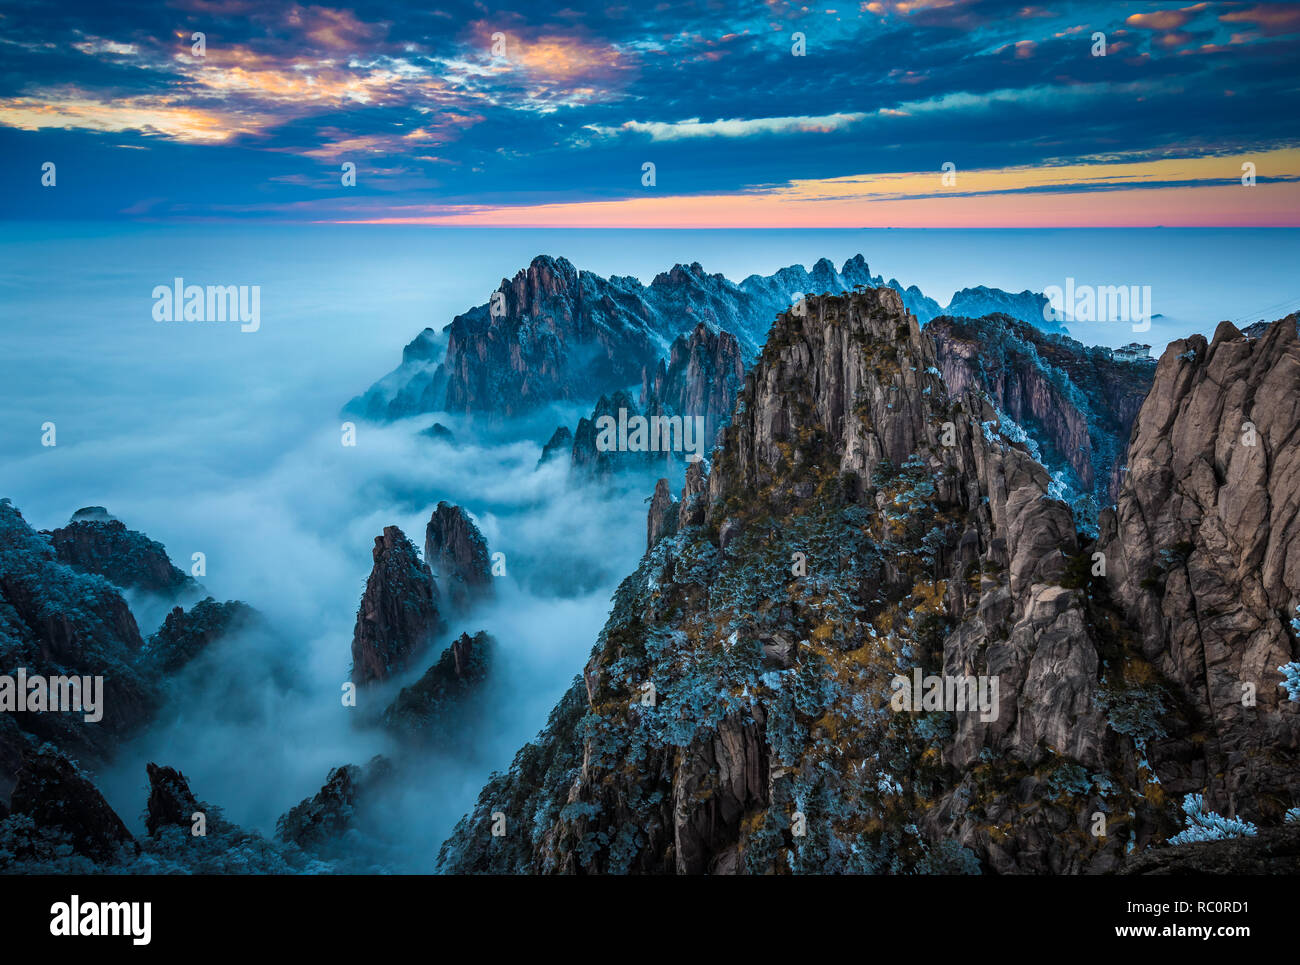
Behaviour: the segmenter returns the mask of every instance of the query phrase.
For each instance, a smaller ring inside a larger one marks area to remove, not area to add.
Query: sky
[[[242,0],[35,3],[0,1],[0,168],[8,187],[0,218],[25,220],[352,222],[553,227],[851,228],[856,227],[1293,226],[1300,222],[1300,84],[1300,3],[1151,4],[950,0],[592,4],[550,0],[516,4],[375,2],[333,6]],[[344,184],[344,164],[355,165],[355,184]]]

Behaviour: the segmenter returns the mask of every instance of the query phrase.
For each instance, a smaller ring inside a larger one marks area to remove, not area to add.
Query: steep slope
[[[1039,327],[1005,315],[990,315],[980,319],[940,317],[926,327],[936,343],[939,369],[950,393],[957,396],[974,387],[986,393],[1000,411],[1024,429],[1039,445],[1041,461],[1052,471],[1065,470],[1062,479],[1076,495],[1092,497],[1093,507],[1077,507],[1095,524],[1097,509],[1116,500],[1124,455],[1136,415],[1153,381],[1153,367],[1116,361],[1108,348],[1088,348],[1069,337],[1045,333]]]
[[[994,408],[972,392],[952,401],[937,371],[935,347],[891,288],[809,300],[807,315],[782,314],[749,374],[710,471],[693,464],[676,505],[657,490],[648,524],[651,550],[620,588],[590,661],[537,739],[521,750],[509,772],[495,776],[441,851],[448,871],[557,872],[972,871],[1065,872],[1114,868],[1125,851],[1175,827],[1159,801],[1145,796],[1152,783],[1134,736],[1111,725],[1106,709],[1129,701],[1138,660],[1101,588],[1075,576],[1082,553],[1068,506],[1049,497],[1050,476],[1023,448],[1001,435]],[[974,678],[985,690],[984,711],[898,708],[896,686],[914,672]],[[1109,816],[1106,836],[1087,833],[1096,812]],[[505,836],[492,836],[493,815],[504,815]],[[677,532],[666,523],[677,506]]]
[[[743,381],[744,369],[739,345],[734,336],[726,332],[715,333],[701,322],[688,336],[682,335],[673,341],[667,361],[661,359],[653,369],[645,368],[642,373],[640,403],[644,413],[704,419],[705,451],[711,449],[721,424],[729,418]]]
[[[424,557],[436,582],[437,589],[447,602],[449,612],[464,614],[477,603],[491,597],[493,592],[489,553],[486,541],[469,516],[461,507],[442,501],[436,506],[426,527]]]
[[[422,746],[446,749],[464,744],[472,732],[480,725],[484,710],[483,687],[489,675],[496,643],[489,635],[481,631],[473,635],[464,633],[452,643],[418,681],[402,690],[384,713],[382,724],[392,732]]]
[[[195,586],[193,579],[173,565],[162,545],[139,532],[127,529],[125,524],[109,515],[103,507],[88,507],[77,511],[68,524],[47,534],[59,560],[81,572],[97,574],[122,587],[141,589],[160,594],[172,595]]]
[[[416,548],[397,526],[387,526],[375,540],[372,552],[373,564],[358,611],[352,643],[352,681],[361,686],[383,681],[406,668],[423,652],[440,625],[437,592],[429,566],[422,561]]]
[[[1199,335],[1170,343],[1159,362],[1154,385],[1139,414],[1116,511],[1103,519],[1103,543],[1115,595],[1136,622],[1144,653],[1189,703],[1185,725],[1151,747],[1152,759],[1172,795],[1203,790],[1212,809],[1258,821],[1276,819],[1300,797],[1300,703],[1287,700],[1278,668],[1300,654],[1289,623],[1300,600],[1300,453],[1296,445],[1300,414],[1300,341],[1293,317],[1275,322],[1254,340],[1224,321],[1209,344]]]
[[[31,739],[52,742],[72,754],[101,757],[150,716],[158,703],[156,683],[141,667],[143,642],[134,618],[118,590],[102,577],[81,573],[60,562],[46,538],[33,530],[8,499],[0,499],[0,674],[12,676],[22,669],[30,679],[77,675],[103,678],[102,720],[86,721],[82,712],[19,712],[0,694],[0,722],[0,798],[7,794],[15,778],[15,764]]]

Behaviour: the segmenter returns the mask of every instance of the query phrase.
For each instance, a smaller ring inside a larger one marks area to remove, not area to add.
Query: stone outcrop
[[[327,850],[340,846],[341,837],[356,825],[359,810],[392,778],[394,772],[391,761],[379,754],[362,767],[349,764],[331,770],[324,785],[313,797],[302,801],[276,820],[276,839],[291,842],[306,850]]]
[[[655,367],[643,369],[640,405],[646,413],[704,419],[704,451],[711,449],[721,426],[730,416],[742,383],[744,373],[740,347],[734,335],[727,332],[714,332],[701,322],[688,336],[680,336],[672,343],[667,361],[659,360]]]
[[[255,609],[239,601],[217,602],[214,598],[208,597],[196,603],[188,612],[178,605],[165,617],[163,625],[146,641],[145,654],[155,668],[163,674],[176,673],[198,656],[206,651],[219,639],[261,623],[261,618]]]
[[[647,550],[652,549],[660,539],[676,532],[677,526],[678,506],[672,495],[667,479],[659,479],[656,485],[647,518]]]
[[[420,433],[421,437],[444,443],[451,446],[456,444],[455,436],[451,429],[439,422],[435,422]]]
[[[1120,874],[1144,876],[1267,875],[1300,875],[1300,823],[1291,823],[1280,827],[1264,829],[1255,835],[1152,849],[1132,857],[1120,870]]]
[[[1116,511],[1106,516],[1102,540],[1112,592],[1136,625],[1143,654],[1173,685],[1174,695],[1186,703],[1180,725],[1151,743],[1152,760],[1168,794],[1203,792],[1211,809],[1255,821],[1272,821],[1300,798],[1300,704],[1286,699],[1278,667],[1297,658],[1296,638],[1288,625],[1300,603],[1300,451],[1296,444],[1300,414],[1300,346],[1293,317],[1276,322],[1252,340],[1225,321],[1209,343],[1199,335],[1169,344],[1156,369],[1154,385],[1139,414]]]
[[[158,688],[141,664],[143,643],[134,617],[119,591],[99,576],[82,573],[60,562],[46,537],[34,531],[8,499],[0,499],[0,673],[13,675],[22,667],[30,678],[70,675],[103,677],[102,720],[86,722],[82,713],[1,713],[13,725],[0,728],[0,794],[11,786],[16,776],[15,765],[26,742],[22,735],[49,742],[75,756],[99,760],[151,716],[158,703]]]
[[[127,529],[125,524],[109,515],[103,507],[88,507],[77,511],[68,524],[47,534],[58,560],[82,572],[100,575],[121,587],[144,590],[158,594],[171,596],[196,586],[191,578],[171,563],[163,545],[136,531]]]
[[[150,791],[147,803],[146,826],[149,835],[155,836],[163,829],[169,827],[184,827],[187,831],[193,828],[193,815],[204,810],[192,793],[185,776],[174,768],[148,763],[146,769],[150,783]]]
[[[926,327],[936,343],[938,366],[949,394],[957,397],[971,389],[982,390],[1000,411],[1026,430],[1041,449],[1041,461],[1051,470],[1064,469],[1074,491],[1092,496],[1098,507],[1115,502],[1124,455],[1137,413],[1152,383],[1152,368],[1115,361],[1106,348],[1088,348],[1068,337],[1044,333],[1040,327],[1003,315],[992,315],[977,320],[946,317],[937,318]]]
[[[565,426],[559,426],[543,446],[543,450],[538,462],[539,466],[557,459],[563,459],[567,461],[570,457],[573,446],[573,433]]]
[[[28,756],[18,774],[9,805],[12,814],[30,817],[37,829],[66,835],[74,853],[98,861],[108,861],[118,855],[121,849],[134,849],[134,839],[124,824],[93,784],[73,762],[53,751],[41,751]]]
[[[493,593],[490,555],[486,541],[466,512],[460,507],[443,501],[437,505],[426,528],[424,553],[439,588],[451,611],[462,614],[468,612],[475,604],[491,597]]]
[[[1081,551],[1068,505],[1048,497],[1051,478],[982,396],[970,391],[952,400],[937,371],[935,347],[893,289],[882,288],[808,301],[806,313],[781,315],[744,386],[709,471],[692,465],[678,507],[678,532],[660,537],[617,593],[611,617],[575,689],[562,701],[543,735],[492,782],[441,854],[447,870],[754,872],[775,871],[1101,871],[1115,868],[1127,845],[1142,846],[1161,830],[1162,816],[1147,800],[1134,740],[1110,727],[1102,708],[1103,662],[1126,657],[1123,641],[1096,628],[1113,615],[1072,574]],[[969,712],[922,717],[891,710],[892,681],[916,671],[1001,680],[987,719]],[[498,807],[537,830],[515,842],[487,844],[485,820]],[[1131,816],[1100,841],[1081,830],[1101,805]],[[662,494],[652,500],[646,535],[652,540],[668,509]],[[790,835],[795,811],[806,819],[813,840]]]
[[[436,591],[430,569],[421,559],[416,548],[397,526],[388,526],[375,541],[372,553],[373,565],[358,612],[352,644],[352,681],[361,686],[385,680],[407,668],[413,659],[423,652],[440,625]]]
[[[411,741],[430,747],[448,747],[461,742],[476,729],[481,711],[484,686],[490,671],[497,643],[487,634],[480,631],[473,635],[465,633],[455,640],[417,682],[403,689],[383,715],[384,727]]]

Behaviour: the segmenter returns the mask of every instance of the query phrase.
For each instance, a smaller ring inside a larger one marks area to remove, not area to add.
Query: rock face
[[[339,846],[339,840],[356,822],[358,808],[364,806],[366,800],[383,786],[393,774],[392,764],[382,756],[376,756],[364,767],[345,765],[331,770],[324,785],[316,795],[299,803],[279,818],[276,825],[276,836],[280,841],[291,842],[307,850],[328,849],[332,846]]]
[[[1120,874],[1149,876],[1168,875],[1229,875],[1300,874],[1300,823],[1291,823],[1280,827],[1264,829],[1258,835],[1154,849],[1134,857],[1121,868]]]
[[[157,632],[151,635],[146,644],[146,654],[158,671],[167,674],[176,673],[220,638],[256,624],[260,619],[255,609],[239,601],[217,602],[214,598],[208,597],[193,606],[188,612],[179,606],[172,609]]]
[[[475,729],[482,709],[480,700],[491,666],[496,643],[487,633],[480,632],[473,635],[464,633],[444,651],[439,660],[415,684],[403,689],[385,713],[383,720],[385,727],[403,737],[426,746],[447,747],[463,739]]]
[[[192,828],[193,815],[203,810],[199,803],[190,790],[187,780],[182,773],[172,768],[149,763],[146,768],[150,783],[150,792],[147,804],[146,827],[149,835],[156,836],[163,828],[178,826],[188,830]]]
[[[453,611],[464,614],[479,602],[492,596],[493,589],[490,558],[487,543],[473,522],[461,507],[443,501],[438,504],[426,528],[425,557],[441,590]]]
[[[1209,344],[1201,335],[1170,343],[1157,366],[1154,385],[1139,414],[1116,512],[1107,518],[1102,541],[1114,594],[1137,625],[1144,655],[1168,679],[1187,706],[1179,725],[1151,745],[1152,759],[1169,794],[1202,791],[1213,810],[1259,822],[1274,820],[1300,796],[1300,704],[1287,700],[1278,666],[1296,659],[1297,645],[1288,625],[1300,600],[1300,453],[1294,443],[1300,410],[1300,343],[1293,318],[1277,321],[1256,339],[1247,338],[1225,321]]]
[[[430,569],[420,558],[416,548],[397,526],[388,526],[376,540],[372,552],[374,564],[359,608],[352,645],[352,681],[361,686],[385,680],[404,669],[425,649],[431,636],[440,627],[435,586]]]
[[[165,595],[172,595],[196,585],[190,577],[172,564],[162,544],[150,539],[142,533],[127,529],[123,523],[110,516],[103,507],[88,507],[77,511],[66,526],[47,533],[58,560],[82,572],[99,574],[120,587],[139,589]]]
[[[656,485],[647,519],[647,550],[652,549],[660,539],[676,532],[679,508],[671,493],[667,479],[659,479]]]
[[[121,820],[94,786],[73,763],[57,753],[41,752],[29,755],[19,773],[9,802],[12,814],[29,816],[38,829],[59,832],[67,836],[74,852],[97,861],[110,861],[121,849],[134,847],[134,839]]]
[[[1205,734],[1189,733],[1198,716],[1181,695],[1206,665],[1180,656],[1177,632],[1163,651],[1154,624],[1196,611],[1189,599],[1163,611],[1129,597],[1129,577],[1095,575],[1092,544],[1080,544],[1070,506],[1050,496],[1052,481],[1016,425],[1005,423],[977,384],[954,397],[938,373],[938,353],[894,289],[809,299],[806,315],[782,314],[747,379],[709,471],[692,465],[678,508],[678,532],[658,535],[669,506],[657,492],[647,526],[651,549],[622,586],[585,671],[509,771],[494,777],[439,855],[444,870],[562,872],[1105,872],[1181,829],[1173,792],[1209,775],[1184,766]],[[1254,343],[1227,341],[1223,359],[1251,357],[1226,405],[1277,393],[1276,423],[1258,414],[1275,488],[1246,502],[1276,516],[1254,518],[1252,550],[1241,552],[1215,537],[1228,559],[1257,562],[1261,595],[1281,614],[1298,601],[1284,592],[1268,597],[1270,574],[1287,572],[1289,554],[1273,544],[1294,525],[1298,486],[1277,453],[1295,405],[1294,331]],[[1209,698],[1202,726],[1238,735],[1215,759],[1235,809],[1280,823],[1278,810],[1296,806],[1289,710],[1278,710],[1278,674],[1259,676],[1274,692],[1252,718]],[[1194,384],[1189,376],[1172,379],[1176,353],[1166,356],[1134,436],[1130,476],[1147,444],[1181,445],[1177,420],[1146,409]],[[949,686],[968,680],[979,708],[910,695],[926,676],[942,674]],[[1291,657],[1260,611],[1244,631],[1263,635],[1248,667],[1275,666]],[[1138,507],[1140,489],[1121,498],[1118,527],[1161,519],[1156,506]],[[1187,404],[1187,431],[1218,425],[1215,411]],[[1124,538],[1133,573],[1147,556],[1137,535]],[[495,811],[507,814],[506,838],[490,834]],[[1097,812],[1108,816],[1105,836],[1089,832]],[[1251,464],[1223,461],[1245,480]]]
[[[582,480],[607,480],[620,472],[643,472],[666,469],[677,456],[665,451],[650,451],[648,434],[645,451],[637,451],[630,448],[619,448],[617,442],[603,451],[600,447],[600,426],[604,418],[612,419],[617,426],[622,411],[625,422],[651,414],[643,411],[625,391],[618,391],[597,401],[590,418],[580,419],[573,437],[570,465],[571,475]]]
[[[0,499],[0,674],[13,675],[22,667],[30,679],[39,676],[48,678],[71,674],[103,678],[102,720],[87,723],[81,713],[0,712],[12,725],[0,729],[0,796],[12,786],[24,732],[40,741],[49,741],[73,755],[101,758],[151,715],[157,703],[157,688],[141,666],[143,641],[130,610],[119,592],[102,577],[82,573],[60,562],[47,539],[31,529],[9,499]]]
[[[1114,866],[1125,842],[1150,837],[1151,809],[1138,794],[1137,755],[1093,705],[1101,665],[1085,592],[1061,585],[1077,545],[1069,508],[1045,496],[1051,479],[1024,450],[1001,437],[992,407],[971,393],[952,403],[935,367],[935,348],[891,288],[808,300],[806,314],[780,316],[722,435],[710,474],[692,465],[678,508],[679,532],[660,538],[616,596],[613,612],[579,684],[561,704],[544,734],[489,786],[441,856],[447,870],[751,872],[925,870],[1097,870]],[[1001,678],[995,721],[967,713],[920,715],[890,711],[891,680],[916,669]],[[1102,796],[1135,819],[1105,841],[1063,833],[1092,813]],[[504,809],[530,830],[507,842],[483,836],[491,809]],[[1018,806],[1028,787],[1051,796],[1031,813]],[[806,817],[810,840],[789,834],[795,811]],[[667,506],[653,499],[648,536],[661,525]]]
[[[640,405],[647,414],[663,414],[704,419],[705,450],[711,449],[721,425],[729,418],[739,392],[744,373],[739,343],[729,332],[714,332],[700,322],[689,336],[680,336],[673,341],[666,364],[661,358],[654,367],[643,369]]]
[[[1065,470],[1065,480],[1077,495],[1090,496],[1097,507],[1116,501],[1120,471],[1134,421],[1153,380],[1152,368],[1116,362],[1106,348],[1088,348],[1068,337],[1044,333],[1040,327],[1003,315],[992,315],[976,320],[941,316],[926,327],[936,344],[939,369],[950,394],[956,397],[973,388],[984,391],[997,408],[1037,440],[1042,463],[1050,470]],[[1087,514],[1095,524],[1096,508]]]

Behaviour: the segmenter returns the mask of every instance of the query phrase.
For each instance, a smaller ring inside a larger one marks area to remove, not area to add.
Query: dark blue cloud
[[[1055,163],[1096,155],[1136,158],[1295,147],[1294,117],[1300,116],[1300,32],[1222,19],[1226,4],[1193,10],[1168,30],[1129,20],[1135,11],[1172,9],[1167,5],[1056,3],[1039,9],[1021,2],[982,0],[899,13],[893,4],[828,4],[810,11],[785,3],[619,5],[540,2],[505,10],[472,1],[417,8],[398,3],[363,3],[336,7],[229,0],[184,0],[168,8],[149,3],[4,4],[0,113],[3,177],[17,187],[5,209],[6,217],[329,216],[359,204],[425,205],[512,204],[636,197],[642,162],[654,161],[661,195],[741,192],[797,180],[937,169],[946,160],[965,170]],[[672,137],[671,125],[835,116],[833,120],[730,136]],[[521,59],[508,71],[491,62],[486,47],[499,29]],[[59,163],[58,188],[40,189],[39,168],[46,159]],[[208,59],[192,61],[188,37],[197,29],[207,34]],[[359,165],[357,188],[342,189],[337,176],[343,159]],[[1107,33],[1106,57],[1091,56],[1093,32]],[[793,32],[805,34],[806,56],[791,55]]]

